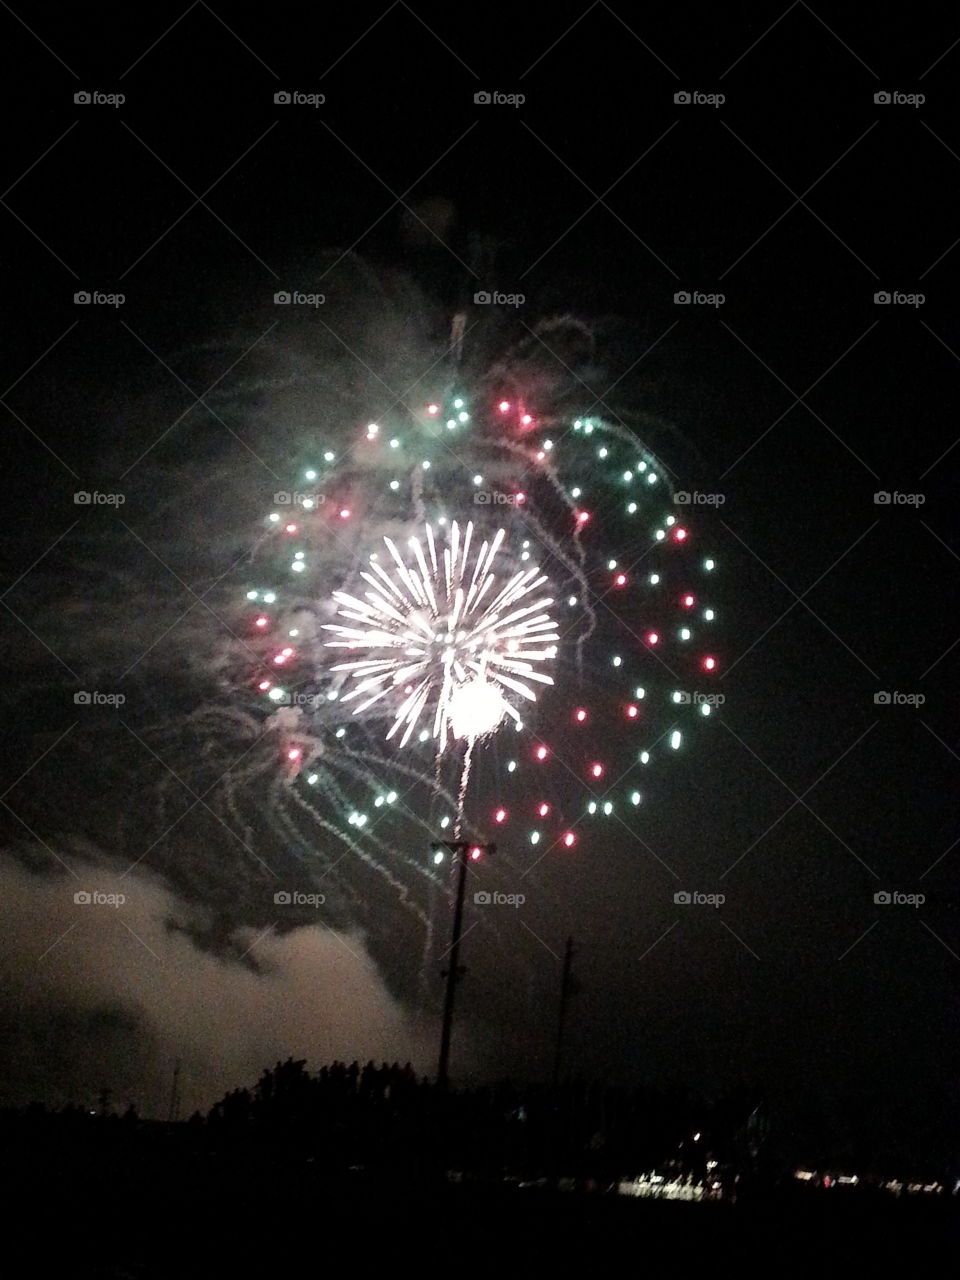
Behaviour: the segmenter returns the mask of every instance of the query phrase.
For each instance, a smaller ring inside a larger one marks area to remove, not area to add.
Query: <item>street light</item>
[[[442,972],[446,979],[446,983],[437,1078],[438,1085],[444,1089],[448,1083],[448,1065],[456,984],[463,971],[459,963],[466,878],[468,862],[477,860],[485,854],[496,854],[496,844],[456,840],[452,841],[436,841],[431,844],[435,862],[442,861],[444,850],[454,855],[458,864],[458,876],[449,968]]]

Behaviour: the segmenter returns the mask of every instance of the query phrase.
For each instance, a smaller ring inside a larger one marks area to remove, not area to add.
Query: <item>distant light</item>
[[[577,598],[575,595],[571,595],[568,599],[568,606],[572,607],[576,606],[577,602]]]
[[[451,418],[446,421],[446,426],[448,430],[454,430],[457,425],[456,419]]]
[[[562,836],[562,841],[565,847],[570,848],[576,843],[576,835],[572,831],[568,831]]]
[[[700,707],[700,714],[706,717],[711,714],[711,706],[706,703],[702,703]]]
[[[314,469],[310,469],[305,472],[305,479],[309,481],[314,481],[317,477],[317,473]]]
[[[570,496],[575,499],[579,499],[582,493],[582,489],[579,487],[573,487],[570,492]]]
[[[464,401],[461,397],[454,400],[453,405],[455,409],[462,409],[464,406]]]
[[[509,402],[505,400],[503,400],[498,404],[498,408],[501,413],[505,413],[509,412],[511,406]]]
[[[642,687],[636,687],[634,695],[639,701],[645,698],[645,689]]]
[[[431,466],[430,460],[424,460],[421,465],[423,470],[429,470]]]
[[[302,755],[302,749],[295,747],[287,751],[287,758],[291,761],[296,761],[300,759]]]
[[[246,593],[246,598],[251,601],[256,601],[259,595],[259,592],[255,590],[251,590]]]
[[[625,470],[623,474],[623,479],[626,483],[632,481],[633,477],[633,472],[629,470]]]
[[[523,505],[526,501],[526,495],[523,491],[519,491],[516,495],[516,501],[518,505]]]
[[[547,747],[540,745],[535,752],[536,757],[540,762],[546,759],[549,753]]]
[[[627,576],[622,573],[616,575],[614,582],[615,586],[622,587],[626,585],[627,581]]]
[[[634,501],[628,504],[626,509],[628,514],[635,514],[638,509],[637,505]]]
[[[546,818],[550,812],[550,804],[543,802],[538,806],[537,813],[542,818]]]
[[[276,602],[276,594],[273,592],[265,593],[263,599],[265,603],[270,604]]]
[[[639,754],[639,759],[640,763],[646,765],[650,759],[650,755],[648,751],[644,751]]]
[[[647,480],[649,484],[654,484],[657,480],[657,475],[652,472],[647,476]]]
[[[661,579],[659,573],[652,573],[649,578],[650,585],[658,585]]]
[[[392,438],[389,442],[389,447],[393,449],[399,448],[400,442],[398,438]]]
[[[316,784],[318,780],[318,775],[315,773],[311,773],[307,778],[307,783],[312,786]]]
[[[625,709],[625,713],[629,719],[635,719],[639,714],[639,710],[635,704],[629,704]]]
[[[370,440],[377,438],[380,429],[378,424],[374,423],[369,423],[366,428],[367,432],[367,439]]]
[[[297,533],[297,525],[293,523],[290,523],[285,526],[285,533],[292,535]]]
[[[300,561],[305,560],[305,553],[301,551],[295,553],[294,559]]]
[[[280,521],[280,517],[278,513],[272,513],[268,516],[268,520],[272,523],[276,523]]]
[[[676,704],[683,704],[688,700],[686,694],[680,691],[674,691],[671,696],[671,700]]]
[[[631,793],[630,801],[635,806],[640,805],[642,797],[640,792],[635,791]]]
[[[554,442],[550,439],[546,439],[543,443],[543,447],[544,451],[548,452],[552,450],[554,446]]]
[[[297,572],[303,572],[306,567],[305,562],[301,560],[295,560],[291,566],[292,571]]]
[[[390,482],[390,489],[394,491],[398,490],[400,486],[400,482],[395,479]]]
[[[323,456],[326,462],[331,463],[335,460],[335,454],[331,451],[326,451]]]
[[[270,689],[268,696],[272,701],[282,701],[286,696],[285,691],[279,687],[275,687]]]
[[[475,846],[470,849],[469,854],[470,858],[475,861],[481,858],[483,851],[480,846]]]
[[[589,521],[590,517],[588,512],[582,511],[577,514],[577,522],[582,525]]]
[[[313,499],[305,498],[302,503],[303,508],[306,510],[313,510],[316,504]]]
[[[655,533],[655,539],[658,541],[662,541],[666,536],[664,529],[658,529]]]
[[[445,817],[440,820],[440,824],[441,829],[445,829],[449,826],[450,822],[450,817]]]
[[[433,859],[434,864],[438,865],[442,863],[444,859],[444,855],[443,851],[439,850],[434,852]]]
[[[255,624],[256,626],[261,628],[265,627],[269,625],[269,619],[265,616],[261,616],[256,619]]]
[[[713,621],[715,617],[715,613],[713,609],[706,609],[703,616],[706,621]]]
[[[704,560],[703,566],[706,571],[712,571],[715,567],[716,563],[714,559],[709,558]]]
[[[429,416],[435,416],[439,414],[440,410],[440,406],[436,403],[429,403],[426,407],[426,411]]]
[[[477,486],[483,483],[483,477],[476,473],[473,477],[473,485]]]
[[[605,816],[609,816],[613,810],[613,806],[612,802],[608,801],[603,804],[603,812]]]
[[[605,446],[598,449],[598,458],[605,459],[608,455],[608,450]]]
[[[686,608],[692,608],[695,604],[695,597],[691,594],[687,594],[682,597],[682,605]]]
[[[517,767],[517,762],[514,760],[512,760],[507,763],[507,771],[511,773],[515,771]]]
[[[505,822],[508,815],[506,809],[501,808],[496,811],[494,816],[495,820],[498,824]]]
[[[682,738],[681,732],[679,730],[675,730],[671,733],[670,742],[671,748],[675,750],[679,748],[681,744]]]
[[[603,776],[604,770],[603,765],[598,762],[591,765],[590,771],[591,776],[597,779]]]
[[[665,522],[668,527],[672,527],[676,522],[676,517],[672,515],[667,517]]]
[[[347,519],[351,516],[351,512],[349,508],[341,508],[339,512],[339,517],[342,519]]]
[[[587,712],[584,708],[579,708],[575,713],[575,718],[578,722],[582,723],[586,721],[587,717]]]
[[[459,423],[463,424],[469,421],[469,415],[466,411],[462,411],[457,415]]]
[[[539,831],[534,830],[530,834],[529,840],[531,844],[536,845],[539,843],[541,837]]]
[[[597,811],[597,805],[595,801],[590,801],[587,807],[588,814],[594,815]]]
[[[398,796],[395,791],[390,791],[387,795],[386,799],[388,804],[393,804],[397,800]]]
[[[702,665],[704,670],[709,671],[713,671],[716,667],[717,663],[715,657],[708,656],[703,659]]]
[[[677,527],[674,531],[674,539],[678,542],[682,542],[686,540],[688,536],[688,531],[683,527]]]
[[[528,414],[524,414],[521,418],[521,423],[524,425],[530,425],[533,421],[532,416]]]
[[[682,628],[679,633],[681,641],[688,641],[691,637],[691,631],[687,628]]]
[[[656,645],[659,641],[659,633],[652,631],[646,635],[646,642],[650,645]]]
[[[618,667],[622,665],[622,657],[618,655],[612,658],[612,664],[614,667]]]

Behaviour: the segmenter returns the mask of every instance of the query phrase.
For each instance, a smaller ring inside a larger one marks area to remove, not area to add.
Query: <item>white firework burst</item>
[[[366,651],[363,657],[334,666],[356,682],[341,701],[363,698],[354,709],[355,715],[386,699],[394,719],[387,740],[402,731],[400,746],[406,745],[423,715],[433,714],[432,732],[443,751],[450,737],[473,739],[494,731],[507,716],[521,722],[508,694],[536,701],[535,684],[552,685],[554,680],[537,667],[556,657],[557,626],[547,611],[553,600],[548,597],[530,599],[548,580],[537,567],[515,574],[501,584],[493,565],[506,535],[502,528],[472,555],[474,525],[469,522],[462,531],[456,521],[450,526],[446,545],[438,549],[433,527],[425,525],[426,548],[417,536],[409,540],[414,563],[407,564],[390,537],[383,538],[393,562],[391,575],[373,556],[362,578],[371,588],[362,600],[343,592],[334,593],[339,615],[360,625],[325,624],[324,628],[338,636],[327,647]]]

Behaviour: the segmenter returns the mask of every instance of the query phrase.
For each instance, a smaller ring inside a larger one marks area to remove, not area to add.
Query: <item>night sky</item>
[[[453,1067],[459,1078],[548,1078],[563,940],[578,945],[566,1064],[587,1077],[686,1084],[709,1094],[745,1083],[769,1096],[806,1144],[850,1142],[915,1159],[945,1152],[955,1108],[957,672],[957,274],[960,201],[956,21],[942,6],[912,6],[883,21],[863,6],[611,6],[601,2],[525,15],[517,7],[361,6],[308,14],[303,6],[40,5],[2,12],[6,117],[0,261],[4,299],[3,802],[0,1101],[90,1099],[104,1087],[162,1113],[173,1060],[183,1058],[186,1104],[205,1105],[279,1056],[408,1059],[434,1072],[438,979],[421,974],[423,937],[390,893],[357,881],[319,928],[281,928],[247,850],[192,801],[231,765],[184,726],[230,679],[204,659],[217,619],[194,596],[237,597],[245,556],[279,475],[299,465],[305,422],[263,379],[246,411],[228,396],[237,335],[267,328],[275,289],[327,289],[333,305],[290,337],[289,353],[330,369],[321,416],[364,422],[372,374],[436,361],[458,306],[478,322],[464,352],[471,369],[499,359],[545,317],[572,315],[599,335],[582,387],[653,423],[651,444],[683,488],[724,497],[702,520],[718,560],[722,714],[652,785],[641,844],[621,825],[541,862],[525,913],[468,938]],[[135,861],[125,908],[83,912],[72,892],[96,883],[109,892]],[[516,313],[474,316],[469,298],[484,286],[526,295]],[[243,842],[293,876],[267,819],[244,827]],[[76,707],[77,688],[124,690],[124,709]],[[123,509],[77,507],[75,490],[127,493]],[[675,905],[679,889],[726,895],[722,910]],[[125,295],[122,307],[74,305],[79,290]],[[326,96],[322,106],[274,103],[280,90]],[[214,417],[195,401],[214,382],[225,395]],[[722,305],[674,303],[677,291],[723,296]],[[126,95],[123,104],[74,102],[77,92]],[[474,103],[478,91],[525,96],[523,103]],[[875,902],[877,892],[924,896],[921,904]]]

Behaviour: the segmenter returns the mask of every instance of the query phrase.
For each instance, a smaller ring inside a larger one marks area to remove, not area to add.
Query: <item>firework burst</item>
[[[553,598],[536,595],[548,580],[536,567],[512,575],[504,582],[495,568],[506,534],[502,528],[474,552],[474,524],[451,523],[446,545],[439,549],[432,525],[425,525],[425,541],[413,536],[409,542],[413,563],[407,563],[390,537],[383,538],[393,563],[391,575],[374,556],[361,576],[371,588],[362,600],[343,592],[334,592],[339,615],[361,625],[325,624],[324,629],[337,636],[326,647],[365,651],[365,657],[333,666],[355,682],[342,701],[362,699],[355,708],[355,715],[382,701],[393,720],[386,739],[401,733],[400,746],[406,745],[422,717],[433,715],[432,734],[443,751],[451,738],[472,740],[495,731],[507,716],[520,724],[520,716],[509,695],[536,701],[535,685],[552,685],[553,679],[538,667],[554,658],[559,637],[549,610]]]

